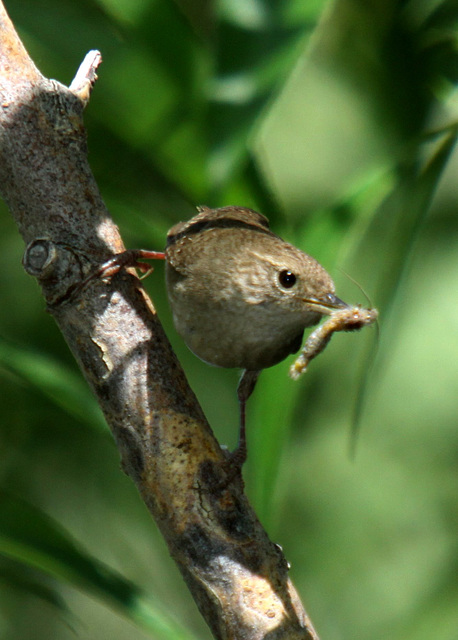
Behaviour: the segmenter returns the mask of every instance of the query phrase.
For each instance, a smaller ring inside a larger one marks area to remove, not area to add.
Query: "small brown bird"
[[[240,423],[239,444],[233,455],[241,466],[246,458],[245,407],[261,370],[276,364],[300,348],[305,328],[317,324],[322,316],[347,305],[336,297],[334,283],[326,271],[317,261],[281,239],[270,230],[268,220],[262,215],[250,209],[239,207],[226,207],[218,209],[199,207],[199,213],[188,222],[178,224],[169,231],[165,253],[167,290],[176,329],[193,353],[209,364],[229,368],[239,368],[244,370],[237,390],[240,408]]]
[[[330,276],[316,260],[284,241],[270,230],[268,220],[262,215],[250,209],[235,206],[213,209],[201,206],[197,215],[187,222],[177,224],[168,232],[165,253],[145,251],[128,251],[115,257],[97,271],[105,275],[124,266],[138,266],[143,272],[149,269],[141,259],[166,259],[166,287],[176,329],[193,353],[209,364],[229,368],[239,368],[244,370],[237,390],[240,408],[240,424],[239,443],[231,459],[240,468],[246,458],[245,407],[262,369],[275,365],[300,348],[305,328],[316,325],[323,316],[353,309],[336,297],[334,284]],[[337,322],[327,334],[326,341],[333,331],[346,329]],[[349,329],[359,328],[354,323]]]

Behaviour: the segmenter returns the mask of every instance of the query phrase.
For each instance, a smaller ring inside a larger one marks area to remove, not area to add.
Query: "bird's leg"
[[[141,250],[127,250],[115,255],[107,261],[101,265],[86,278],[83,282],[85,284],[93,278],[102,277],[110,277],[116,274],[122,268],[136,268],[142,272],[142,277],[146,277],[154,268],[141,260],[165,259],[165,253],[139,249]]]
[[[246,430],[246,404],[255,387],[260,371],[245,370],[243,373],[237,388],[237,392],[239,403],[240,419],[238,447],[232,452],[228,461],[232,472],[231,479],[236,475],[241,473],[242,467],[247,457]]]

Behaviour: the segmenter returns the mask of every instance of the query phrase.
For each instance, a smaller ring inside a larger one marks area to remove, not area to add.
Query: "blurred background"
[[[85,115],[91,164],[103,195],[128,247],[163,248],[168,227],[193,215],[197,204],[250,206],[269,216],[273,230],[318,259],[334,277],[340,298],[380,309],[380,327],[337,336],[297,383],[286,376],[293,358],[263,373],[249,405],[247,492],[272,539],[281,544],[292,566],[291,575],[322,640],[456,640],[458,624],[458,155],[455,150],[458,110],[457,1],[453,0],[83,0],[6,0],[7,9],[36,64],[44,74],[69,85],[87,50],[97,48],[104,56],[97,83]],[[0,639],[74,639],[211,638],[131,480],[122,474],[113,440],[33,281],[20,267],[24,246],[4,204],[0,208]],[[189,353],[174,331],[164,291],[162,265],[145,281],[189,379],[220,442],[234,448],[237,435],[236,371],[213,370]]]

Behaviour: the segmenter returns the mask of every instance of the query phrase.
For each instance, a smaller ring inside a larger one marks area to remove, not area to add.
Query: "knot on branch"
[[[58,258],[58,253],[55,244],[46,239],[39,238],[29,243],[25,251],[23,259],[23,265],[25,269],[29,274],[41,279],[49,277],[55,269],[55,263]]]
[[[53,306],[68,298],[77,283],[81,282],[83,272],[82,255],[77,253],[67,245],[56,243],[46,238],[36,238],[27,245],[22,261],[26,272],[37,278],[43,289],[44,294],[49,305]]]

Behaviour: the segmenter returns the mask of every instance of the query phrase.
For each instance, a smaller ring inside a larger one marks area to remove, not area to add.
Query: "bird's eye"
[[[292,288],[295,284],[297,279],[295,274],[291,271],[286,269],[282,270],[279,274],[279,281],[280,285],[286,289]]]

